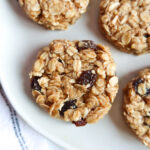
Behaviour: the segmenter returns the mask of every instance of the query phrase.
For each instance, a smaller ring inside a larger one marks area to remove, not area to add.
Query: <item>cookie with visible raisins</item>
[[[39,54],[33,66],[32,72],[30,74],[32,94],[38,104],[46,110],[47,110],[50,115],[56,118],[62,119],[66,121],[74,123],[77,126],[83,126],[88,123],[93,123],[97,121],[105,115],[109,111],[111,107],[118,90],[118,79],[115,74],[116,68],[114,61],[108,48],[101,45],[88,40],[78,41],[59,40],[55,40],[50,43],[48,47],[44,48]]]
[[[140,55],[146,53],[150,53],[150,12],[150,1],[148,0],[102,0],[100,4],[100,16],[99,21],[100,27],[104,33],[104,34],[108,40],[109,40],[121,50],[125,51],[123,52],[131,53],[136,55]]]
[[[145,145],[150,147],[150,69],[145,69],[141,71],[137,77],[133,78],[131,82],[129,82],[125,90],[124,95],[124,102],[123,107],[124,111],[123,113],[127,122],[131,128],[135,133],[141,140]]]
[[[83,13],[85,13],[89,3],[89,0],[48,0],[18,0],[20,5],[28,16],[30,18],[35,22],[51,30],[62,30],[67,29],[69,25],[74,24]]]

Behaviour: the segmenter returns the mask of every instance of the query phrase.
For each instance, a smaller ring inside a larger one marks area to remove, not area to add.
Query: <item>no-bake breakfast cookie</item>
[[[20,5],[22,6],[26,13],[29,17],[30,18],[37,23],[44,26],[49,29],[53,30],[57,29],[62,30],[67,29],[69,25],[75,23],[76,20],[85,12],[86,12],[86,9],[89,3],[89,0],[19,0]]]
[[[133,79],[127,86],[125,90],[124,97],[124,102],[123,106],[124,110],[124,115],[128,124],[135,133],[141,140],[144,144],[150,147],[150,69],[145,69],[141,71],[137,77],[133,78]]]
[[[55,40],[50,43],[48,47],[44,48],[39,54],[33,66],[32,72],[30,74],[32,93],[37,103],[46,110],[48,111],[51,116],[70,122],[72,122],[77,126],[82,126],[88,123],[93,123],[97,121],[105,115],[109,111],[111,107],[115,97],[118,90],[118,79],[115,74],[116,66],[110,52],[108,48],[101,45],[88,40],[78,41],[59,40]]]
[[[102,0],[100,4],[100,18],[99,20],[100,26],[104,32],[104,34],[111,42],[117,46],[122,50],[128,53],[130,53],[138,55],[145,53],[149,53],[150,51],[150,0]]]

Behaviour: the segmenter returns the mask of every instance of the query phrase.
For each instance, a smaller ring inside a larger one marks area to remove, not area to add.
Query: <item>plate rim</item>
[[[63,149],[69,150],[73,149],[71,150],[77,150],[77,149],[72,147],[68,144],[67,144],[59,139],[54,137],[53,136],[49,134],[50,135],[45,134],[45,132],[41,130],[43,129],[39,127],[33,122],[32,121],[29,117],[24,116],[24,115],[15,105],[8,94],[7,93],[7,88],[4,83],[4,81],[2,75],[2,71],[0,71],[0,83],[3,91],[7,99],[13,108],[21,118],[22,119],[24,120],[22,121],[26,121],[24,122],[35,131],[47,139],[51,141],[59,147]]]

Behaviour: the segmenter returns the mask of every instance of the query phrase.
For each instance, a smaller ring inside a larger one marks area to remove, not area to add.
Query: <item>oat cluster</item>
[[[98,44],[98,45],[91,41],[84,40],[84,41],[55,40],[50,43],[48,47],[44,48],[39,54],[35,62],[31,73],[30,74],[32,93],[37,103],[42,107],[49,112],[50,115],[56,118],[62,119],[69,122],[73,122],[77,126],[81,126],[87,123],[93,123],[97,121],[101,118],[108,112],[111,107],[115,97],[118,90],[118,79],[116,75],[115,76],[116,66],[108,48]]]
[[[49,29],[54,30],[58,29],[61,30],[67,29],[70,24],[74,24],[77,19],[85,12],[87,7],[89,3],[89,0],[19,0],[20,5],[23,7],[26,13],[29,17],[30,18],[37,23],[44,26]]]
[[[133,79],[127,86],[125,90],[124,97],[124,102],[123,106],[124,110],[124,115],[126,119],[127,122],[131,128],[141,140],[144,144],[150,147],[150,69],[146,69],[142,71],[141,71],[138,76]]]
[[[103,30],[105,35],[108,39],[122,50],[128,53],[132,53],[138,55],[145,53],[149,53],[150,51],[150,0],[102,0],[100,4],[100,25]]]

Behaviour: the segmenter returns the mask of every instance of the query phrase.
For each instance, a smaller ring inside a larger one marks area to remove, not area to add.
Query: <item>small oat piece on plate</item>
[[[37,23],[41,25],[42,25],[48,29],[53,30],[62,30],[67,29],[70,24],[74,24],[76,21],[81,15],[82,14],[86,12],[86,9],[89,3],[89,0],[19,0],[19,2],[21,6],[29,17],[30,18]]]
[[[124,102],[123,106],[124,110],[124,115],[127,122],[131,128],[135,133],[141,140],[144,144],[150,147],[150,69],[145,69],[141,71],[137,77],[133,78],[131,82],[129,82],[125,90],[124,97]]]
[[[30,74],[32,94],[38,104],[46,110],[47,110],[50,115],[56,118],[62,119],[68,122],[72,122],[77,126],[82,126],[88,123],[92,123],[96,122],[101,118],[109,111],[111,107],[115,97],[118,90],[118,79],[115,74],[116,66],[108,48],[101,45],[88,40],[80,41],[55,40],[50,43],[48,47],[44,48],[39,54],[33,66],[32,72]]]
[[[150,52],[150,0],[102,0],[100,4],[100,20],[99,18],[100,28],[104,31],[104,35],[115,45],[125,52],[130,53],[137,55],[138,55]]]

